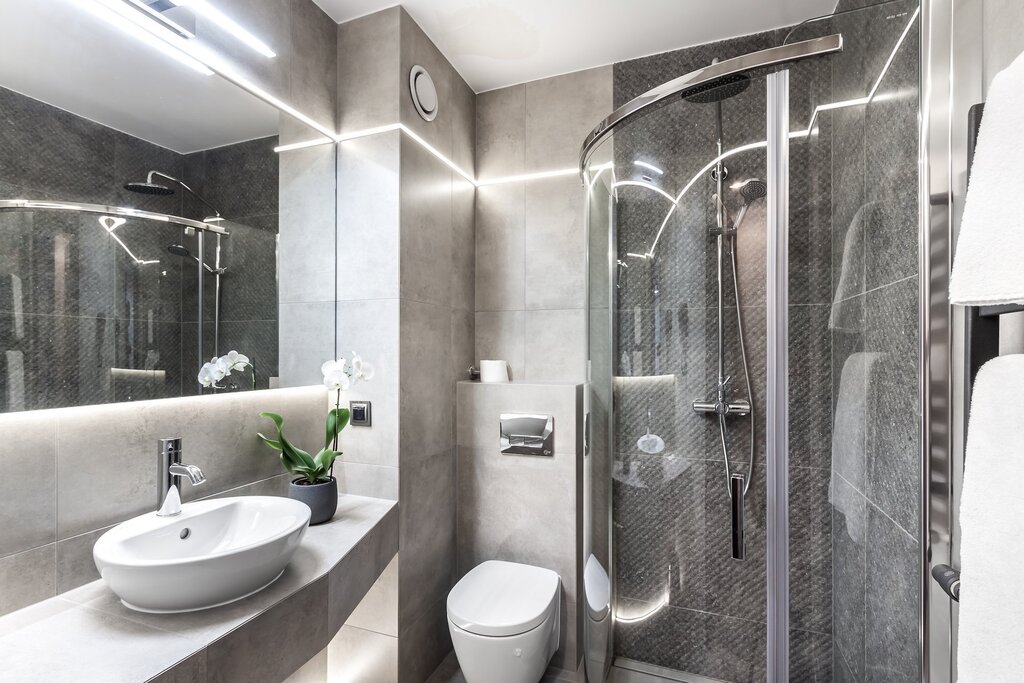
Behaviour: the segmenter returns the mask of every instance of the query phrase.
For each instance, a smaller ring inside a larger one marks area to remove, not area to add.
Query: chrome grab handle
[[[745,560],[744,508],[745,496],[744,492],[746,476],[737,472],[730,476],[730,486],[732,521],[732,557],[736,560]]]

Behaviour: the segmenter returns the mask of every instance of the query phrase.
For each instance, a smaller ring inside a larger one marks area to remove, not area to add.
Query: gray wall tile
[[[586,333],[587,317],[584,308],[565,310],[532,310],[525,313],[524,379],[528,381],[581,382],[586,379]]]
[[[280,386],[285,387],[303,386],[322,382],[321,366],[324,359],[328,359],[335,355],[335,304],[333,300],[325,302],[297,303],[282,303],[279,307],[279,368]]]
[[[0,558],[0,614],[4,614],[23,608],[52,596],[55,592],[55,543]]]
[[[454,265],[452,199],[452,175],[450,170],[433,155],[407,136],[402,136],[401,193],[401,294],[404,299],[416,300],[443,306],[451,306],[452,269]]]
[[[400,270],[400,203],[401,199],[400,158],[401,132],[396,131],[348,141],[338,145],[337,296],[338,300],[398,298],[399,294]]]
[[[586,136],[602,118],[613,110],[612,80],[612,66],[603,66],[530,82],[525,85],[525,166],[528,171],[534,171],[573,168],[577,165],[580,147]]]
[[[346,133],[396,123],[399,119],[399,96],[401,81],[399,77],[400,43],[400,8],[396,6],[340,24],[338,28],[338,111],[340,131]]]
[[[525,188],[522,184],[512,183],[477,188],[476,216],[476,311],[523,310],[525,306]]]
[[[583,210],[585,190],[576,176],[568,176],[525,183],[525,308],[530,309],[560,309],[583,308],[586,295],[586,270],[584,240]]]
[[[349,427],[342,434],[340,442],[346,462],[393,466],[399,466],[399,435],[400,413],[399,385],[400,373],[400,304],[397,298],[365,301],[339,301],[337,305],[337,356],[349,358],[354,350],[374,366],[375,376],[368,382],[361,383],[341,395],[345,406],[350,400],[369,400],[373,405],[373,423],[371,427]],[[329,400],[333,401],[337,398],[330,395]]]
[[[511,380],[525,380],[525,311],[478,311],[475,315],[475,361],[484,360],[504,360],[509,364]]]
[[[476,166],[479,179],[486,180],[525,173],[526,89],[522,84],[479,94],[476,103]]]
[[[0,524],[5,531],[0,540],[0,557],[53,543],[56,539],[56,414],[49,412],[0,415],[0,430],[5,436],[0,445]]]
[[[280,267],[279,298],[282,303],[334,301],[335,289],[335,174],[336,148],[330,144],[282,153],[280,160],[280,238],[279,253]]]
[[[399,559],[399,623],[404,626],[410,624],[439,600],[443,601],[454,582],[456,556],[455,533],[456,504],[454,451],[447,450],[408,462],[403,462],[401,475],[400,518],[402,549]]]

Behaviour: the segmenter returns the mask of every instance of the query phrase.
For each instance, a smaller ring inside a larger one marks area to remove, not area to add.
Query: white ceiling
[[[403,0],[402,4],[474,90],[478,92],[698,44],[786,26],[834,12],[838,0]],[[313,0],[336,21],[342,22],[398,4],[392,0]]]
[[[80,0],[0,0],[0,87],[4,87],[180,153],[197,151],[278,133],[279,111],[219,77],[201,75],[115,28],[80,6]]]

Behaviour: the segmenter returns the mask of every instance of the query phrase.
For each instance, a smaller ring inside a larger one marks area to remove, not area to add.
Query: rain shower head
[[[745,91],[750,86],[750,77],[744,74],[733,74],[703,84],[685,92],[682,96],[686,101],[703,104],[708,103],[715,103],[735,96]]]
[[[147,181],[145,182],[131,182],[124,185],[125,189],[131,192],[149,195],[159,195],[164,196],[174,194],[174,190],[167,186]]]
[[[166,247],[167,251],[173,255],[181,257],[190,257],[191,253],[189,249],[185,246],[181,244],[171,244]]]

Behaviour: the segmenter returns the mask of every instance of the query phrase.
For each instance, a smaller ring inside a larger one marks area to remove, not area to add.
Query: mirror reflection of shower
[[[717,293],[717,385],[707,397],[693,401],[693,411],[717,418],[719,436],[724,462],[727,487],[731,501],[732,521],[732,557],[737,560],[745,560],[744,523],[744,501],[753,477],[756,448],[756,419],[751,377],[748,360],[738,279],[737,232],[746,217],[747,210],[752,203],[766,196],[767,184],[758,179],[750,179],[734,187],[742,200],[741,209],[733,220],[724,200],[725,185],[729,172],[723,161],[724,141],[722,119],[722,102],[745,91],[750,85],[749,76],[737,74],[710,83],[683,96],[688,101],[700,104],[713,104],[715,108],[717,162],[709,173],[716,190],[711,199],[714,207],[715,223],[708,233],[715,242]],[[736,315],[736,324],[746,397],[737,397],[731,383],[733,376],[727,373],[725,342],[726,328],[726,267],[730,267]],[[730,460],[729,418],[746,416],[749,421],[749,465],[746,473],[733,472]]]
[[[196,236],[198,256],[191,253],[184,241],[171,244],[166,247],[169,253],[180,258],[193,260],[197,266],[197,344],[198,358],[201,364],[207,357],[205,346],[205,327],[204,305],[205,273],[213,275],[214,293],[213,337],[213,357],[220,357],[220,345],[222,277],[227,270],[222,261],[222,234],[214,233],[215,240],[213,265],[206,263],[204,253],[205,231],[192,228],[184,228],[184,236]],[[157,170],[150,170],[144,181],[127,182],[124,186],[126,190],[139,194],[165,196],[173,195],[176,191],[168,185],[155,182],[156,178],[162,178],[179,186],[213,212],[201,220],[206,223],[217,223],[223,221],[220,211],[211,203],[181,179]]]

